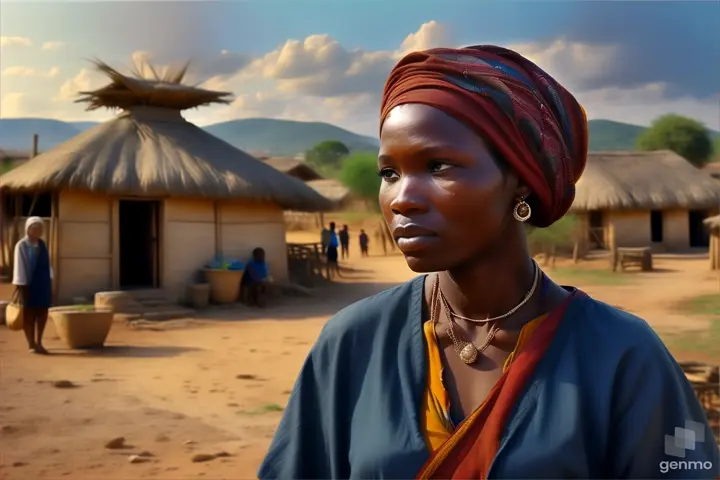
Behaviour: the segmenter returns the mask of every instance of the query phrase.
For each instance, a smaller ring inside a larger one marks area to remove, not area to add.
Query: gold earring
[[[531,209],[528,203],[523,199],[525,198],[520,198],[517,202],[513,210],[513,215],[516,220],[520,222],[526,222],[531,216]]]

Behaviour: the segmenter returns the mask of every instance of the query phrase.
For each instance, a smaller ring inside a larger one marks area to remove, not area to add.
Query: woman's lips
[[[422,235],[402,236],[397,238],[396,242],[400,250],[404,253],[417,252],[428,248],[438,241],[439,237],[433,234],[420,234]]]

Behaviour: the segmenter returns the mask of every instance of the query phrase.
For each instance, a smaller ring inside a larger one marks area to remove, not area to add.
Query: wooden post
[[[573,251],[573,263],[577,264],[579,261],[579,240],[576,240],[574,244]]]
[[[33,134],[33,141],[31,157],[29,158],[34,158],[38,153],[39,136],[36,132],[36,134]]]

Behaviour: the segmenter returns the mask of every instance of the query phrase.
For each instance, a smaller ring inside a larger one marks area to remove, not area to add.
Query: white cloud
[[[209,89],[233,92],[235,99],[231,105],[207,107],[186,113],[189,119],[204,124],[240,118],[263,117],[325,121],[369,135],[376,135],[380,97],[385,80],[392,66],[407,52],[454,44],[447,27],[431,20],[407,35],[397,47],[380,50],[348,48],[327,34],[311,35],[304,39],[289,39],[272,51],[251,58],[246,54],[224,50],[217,55],[200,58],[191,64],[187,81],[192,84],[207,78],[201,86]],[[595,45],[558,38],[550,41],[509,45],[535,62],[573,92],[585,107],[590,118],[606,118],[645,125],[661,114],[674,112],[694,117],[714,128],[720,128],[717,99],[672,98],[666,85],[656,82],[635,85],[630,88],[619,88],[608,75],[619,75],[625,50],[622,45]],[[90,68],[83,68],[73,76],[64,78],[56,84],[55,95],[31,95],[57,118],[80,120],[104,115],[107,119],[111,113],[85,113],[82,106],[72,103],[79,92],[99,88],[108,80]],[[161,71],[170,63],[166,58],[155,58],[154,52],[135,51],[130,59],[138,68],[150,61]],[[19,105],[28,110],[30,97],[17,97],[18,92],[25,92],[20,85],[12,85],[13,92],[3,97],[3,106],[11,111]],[[46,77],[63,78],[55,69],[43,73]],[[124,65],[112,65],[124,70]]]
[[[3,117],[15,117],[22,116],[27,112],[24,112],[24,99],[26,98],[26,94],[18,92],[12,92],[3,96],[0,100],[0,115]]]
[[[26,37],[8,36],[0,36],[0,47],[7,47],[16,46],[27,47],[32,46],[32,41]]]
[[[48,51],[58,50],[63,48],[65,47],[65,43],[60,41],[47,41],[42,44],[41,49],[41,50]]]
[[[56,102],[70,102],[76,99],[80,92],[93,90],[101,87],[101,86],[108,81],[95,71],[87,68],[83,68],[73,77],[64,82],[61,86],[58,93],[53,99]]]
[[[39,70],[35,68],[26,66],[11,66],[2,70],[2,76],[7,77],[35,77],[56,78],[60,73],[60,67],[53,67],[46,71]]]

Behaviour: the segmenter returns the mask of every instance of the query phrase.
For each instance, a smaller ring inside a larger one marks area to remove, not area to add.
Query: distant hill
[[[601,119],[587,121],[590,133],[589,144],[589,151],[628,150],[634,150],[637,137],[647,128],[645,127],[613,121]]]
[[[102,122],[92,122],[88,121],[86,122],[67,122],[71,125],[80,131],[84,131],[94,127],[100,124]]]
[[[337,140],[343,142],[353,151],[368,150],[375,150],[379,147],[377,139],[367,136],[360,135],[327,123],[317,122],[303,122],[257,118],[230,121],[203,127],[206,131],[247,152],[264,151],[273,156],[291,156],[305,151],[321,141],[328,140]],[[32,133],[39,133],[39,150],[44,151],[98,124],[98,122],[64,122],[56,120],[37,118],[24,118],[20,119],[0,119],[0,149],[15,150],[29,150],[32,146]],[[636,138],[644,131],[645,127],[613,121],[597,119],[589,121],[590,137],[590,150],[599,151],[634,150]],[[716,141],[720,143],[720,132],[710,132]]]
[[[343,142],[352,151],[369,150],[378,150],[378,141],[374,138],[360,135],[327,123],[315,122],[301,122],[259,118],[238,120],[220,123],[204,127],[206,131],[247,152],[263,151],[274,156],[291,156],[305,151],[324,140],[337,140]],[[98,122],[64,122],[56,120],[37,118],[20,118],[16,119],[0,119],[0,149],[17,150],[30,150],[32,146],[32,134],[39,133],[39,150],[44,151],[78,134],[99,124]]]
[[[38,144],[39,151],[44,151],[80,133],[80,130],[69,123],[52,119],[34,118],[18,118],[16,119],[0,119],[0,149],[28,151],[32,150],[32,142],[33,134],[37,133],[39,135]]]
[[[314,122],[303,122],[257,118],[230,121],[203,127],[208,132],[245,151],[267,151],[272,155],[284,156],[297,154],[306,151],[318,143],[327,140],[336,140],[345,144],[351,151],[368,150],[378,150],[378,141],[373,138],[356,134],[328,123]]]

